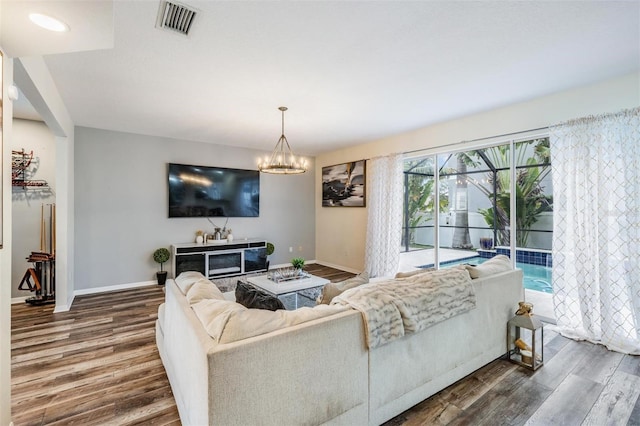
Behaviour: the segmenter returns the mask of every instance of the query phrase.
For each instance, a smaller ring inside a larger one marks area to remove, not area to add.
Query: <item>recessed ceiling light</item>
[[[64,32],[69,31],[69,26],[63,22],[59,20],[48,15],[37,13],[30,13],[29,16],[30,20],[35,24],[45,29],[52,31],[60,32]]]

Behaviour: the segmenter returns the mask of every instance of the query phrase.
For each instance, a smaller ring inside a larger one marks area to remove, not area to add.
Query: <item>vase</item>
[[[233,235],[234,234],[229,233],[227,236],[227,240],[228,242],[232,242],[234,238]]]
[[[196,243],[201,244],[204,242],[204,239],[202,235],[198,235],[197,237],[196,235]]]

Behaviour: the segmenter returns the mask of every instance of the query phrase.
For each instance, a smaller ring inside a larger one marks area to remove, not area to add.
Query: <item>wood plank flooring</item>
[[[124,291],[77,297],[69,312],[53,314],[53,305],[38,307],[20,304],[12,306],[12,412],[14,425],[132,425],[137,424],[176,425],[180,423],[173,396],[155,345],[154,327],[158,306],[164,299],[162,287],[155,286]],[[640,425],[640,358],[607,351],[604,347],[570,340],[545,332],[545,365],[534,373],[503,360],[495,361],[389,421],[386,426],[407,425],[559,425]],[[348,278],[354,274],[314,264],[304,267],[308,271],[336,282]]]
[[[154,327],[159,305],[165,298],[161,287],[155,286],[76,298],[70,312],[53,314],[53,305],[39,307],[21,304],[12,306],[12,413],[14,425],[95,424],[180,424],[175,402],[155,345]]]

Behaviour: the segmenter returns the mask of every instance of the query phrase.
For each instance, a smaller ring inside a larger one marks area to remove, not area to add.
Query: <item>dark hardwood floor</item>
[[[146,287],[140,289],[77,297],[69,312],[53,314],[53,305],[40,307],[21,305],[12,305],[12,417],[15,425],[72,424],[180,424],[175,402],[155,345],[155,333],[154,329],[158,306],[165,297],[161,287]]]
[[[20,304],[12,306],[12,412],[14,425],[74,424],[87,425],[180,424],[172,393],[155,345],[154,327],[158,306],[164,299],[162,288],[155,286],[131,290],[77,297],[69,312],[53,314],[53,305],[38,307]],[[640,425],[640,358],[607,351],[604,347],[583,342],[575,342],[547,332],[545,336],[545,365],[534,373],[503,360],[495,361],[389,421],[386,425],[518,425],[522,424],[543,425]],[[354,275],[312,263],[304,269],[337,282]]]

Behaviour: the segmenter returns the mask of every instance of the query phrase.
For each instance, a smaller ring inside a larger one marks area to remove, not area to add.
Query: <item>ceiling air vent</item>
[[[180,4],[168,1],[161,1],[158,16],[156,27],[169,30],[188,36],[197,12],[197,10]]]

